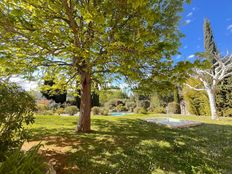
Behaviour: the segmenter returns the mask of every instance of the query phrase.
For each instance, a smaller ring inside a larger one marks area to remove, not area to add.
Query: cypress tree
[[[212,31],[210,21],[207,19],[205,19],[204,22],[204,45],[206,56],[207,59],[213,64],[214,64],[216,60],[214,60],[213,55],[217,53],[218,53],[218,52],[215,41],[214,40],[213,32]]]
[[[232,77],[227,77],[218,85],[216,97],[216,103],[219,113],[217,113],[221,116],[232,116],[232,99],[231,101],[232,95]],[[218,50],[215,43],[212,30],[211,27],[211,25],[208,19],[205,19],[204,24],[204,47],[205,49],[206,57],[213,65],[215,62],[214,58],[213,60],[213,55],[219,52],[218,51]]]

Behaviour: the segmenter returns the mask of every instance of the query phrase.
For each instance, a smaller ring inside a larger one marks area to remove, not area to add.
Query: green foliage
[[[122,101],[122,99],[125,99],[129,97],[123,92],[119,89],[106,89],[104,90],[100,90],[99,92],[99,96],[101,105],[114,105],[115,107],[117,104],[118,106],[117,101]]]
[[[147,114],[147,109],[142,107],[136,107],[134,110],[135,113],[142,114]]]
[[[218,111],[218,114],[221,116],[232,116],[231,107],[232,109],[232,77],[227,77],[219,84],[217,88],[216,99],[216,103]]]
[[[136,107],[136,103],[133,101],[127,101],[125,104],[126,107],[129,112],[133,112],[134,108]]]
[[[210,115],[210,109],[208,97],[206,92],[204,91],[197,91],[187,88],[189,87],[184,87],[183,91],[184,99],[187,103],[187,106],[188,110],[191,114],[198,115]],[[188,82],[191,86],[200,86],[202,85],[200,81],[192,79],[189,79]]]
[[[143,72],[145,63],[148,67],[155,66],[158,70],[166,59],[169,62],[171,56],[177,53],[178,48],[180,44],[179,41],[182,36],[177,26],[180,19],[180,13],[183,9],[182,5],[186,0],[176,0],[169,2],[169,0],[159,1],[137,0],[113,1],[109,0],[103,1],[81,1],[77,4],[75,0],[65,1],[42,0],[40,1],[30,0],[26,1],[12,0],[5,0],[0,3],[1,14],[0,19],[0,32],[4,33],[0,39],[2,52],[4,53],[1,59],[2,71],[6,73],[32,72],[39,66],[49,67],[52,76],[55,74],[67,74],[67,77],[73,77],[77,73],[76,69],[83,71],[93,72],[94,79],[102,82],[105,78],[110,77],[105,72],[116,75],[120,74],[137,81],[146,76]],[[14,71],[16,67],[20,70]],[[79,78],[72,78],[78,81]],[[18,38],[13,40],[10,38]]]
[[[170,102],[172,103],[168,103],[168,114],[178,114],[179,112],[179,107],[180,107],[178,103],[174,102]]]
[[[65,107],[65,108],[64,112],[67,114],[72,115],[76,114],[79,110],[77,107],[78,106],[69,106]]]
[[[45,79],[44,81],[44,85],[42,86],[41,87],[41,92],[45,98],[46,97],[48,100],[52,100],[51,99],[57,103],[61,103],[62,104],[66,101],[67,91],[68,90],[63,89],[65,85],[65,81],[61,81],[63,82],[61,83],[56,84],[56,82],[54,78],[54,76],[51,81],[51,79],[49,80]],[[59,88],[61,89],[58,89]]]
[[[100,106],[100,103],[99,94],[94,91],[94,92],[91,93],[91,104],[92,108],[94,106]]]
[[[162,102],[160,99],[160,97],[158,93],[159,92],[153,92],[151,95],[150,103],[151,101],[151,107],[157,107],[161,106],[161,102]]]
[[[101,109],[102,108],[96,106],[91,109],[93,115],[100,115]]]
[[[120,105],[124,106],[125,104],[123,99],[110,99],[109,101],[104,104],[104,106],[111,110],[117,110],[117,106]]]
[[[150,101],[148,100],[139,100],[138,103],[138,107],[141,107],[147,109],[150,107]]]
[[[126,111],[128,111],[128,108],[122,104],[120,104],[116,106],[116,110],[119,112]]]
[[[26,137],[25,131],[23,127],[23,124],[28,124],[33,123],[34,120],[33,113],[35,110],[35,102],[33,98],[26,92],[17,86],[16,84],[4,82],[5,81],[0,81],[0,136],[0,156],[2,155],[1,154],[6,152],[6,151],[19,146]]]
[[[151,109],[150,112],[156,113],[159,114],[165,114],[166,112],[166,111],[165,107],[163,107],[159,106],[161,107],[156,107]]]
[[[38,114],[43,115],[53,115],[54,114],[53,110],[45,110],[43,111],[38,113]]]
[[[96,107],[96,106],[91,109],[93,115],[102,115],[107,116],[109,113],[109,109],[102,107]]]
[[[65,112],[64,108],[59,108],[55,110],[55,113],[59,115],[63,114]]]
[[[107,116],[109,113],[109,109],[107,108],[102,108],[101,111],[101,115]]]
[[[47,104],[42,103],[38,103],[36,106],[36,109],[38,113],[41,113],[49,109]]]
[[[210,23],[208,19],[205,19],[204,24],[204,44],[205,52],[211,57],[208,57],[209,61],[210,59],[212,60],[211,56],[218,52],[214,39],[213,34]]]
[[[45,163],[40,155],[38,155],[38,151],[41,146],[42,145],[38,145],[33,147],[29,150],[30,151],[24,152],[19,149],[16,149],[12,152],[8,154],[5,161],[1,163],[0,164],[0,173],[3,174],[27,174],[31,173],[42,174],[46,173],[46,168],[48,171],[48,167],[46,163]]]

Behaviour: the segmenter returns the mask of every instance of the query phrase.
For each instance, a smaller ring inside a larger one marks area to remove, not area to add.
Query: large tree
[[[216,106],[216,97],[215,97],[217,85],[226,78],[232,76],[232,55],[222,56],[220,54],[216,54],[210,58],[214,58],[215,62],[214,64],[210,66],[196,67],[192,69],[192,73],[189,73],[190,77],[200,80],[203,84],[204,88],[200,88],[191,86],[190,84],[185,84],[189,87],[193,89],[199,91],[203,91],[204,89],[207,93],[209,100],[210,107],[211,113],[211,117],[212,119],[216,119],[218,118]],[[206,62],[206,66],[207,64],[209,62]]]
[[[60,72],[64,74],[69,78],[68,82],[79,80],[81,93],[80,116],[77,130],[85,132],[90,130],[91,84],[93,79],[103,79],[112,73],[120,74],[134,80],[143,79],[149,71],[155,67],[159,67],[161,58],[163,63],[177,52],[181,35],[178,29],[177,25],[180,18],[180,12],[183,8],[183,4],[185,0],[120,0],[115,1],[109,0],[5,0],[0,1],[0,43],[2,56],[1,63],[7,66],[7,62],[11,62],[11,67],[17,65],[18,72],[32,72],[37,69],[43,67],[56,69],[53,73]]]

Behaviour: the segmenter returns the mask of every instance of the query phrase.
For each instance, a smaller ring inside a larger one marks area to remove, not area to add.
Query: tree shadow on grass
[[[146,174],[163,172],[168,173],[228,173],[232,171],[231,159],[232,147],[232,126],[209,124],[196,127],[180,129],[171,129],[141,120],[137,119],[122,119],[116,121],[112,121],[105,119],[93,119],[92,123],[95,131],[87,134],[79,133],[75,133],[73,129],[67,128],[49,129],[45,127],[30,130],[33,136],[32,141],[44,141],[45,148],[43,152],[48,159],[58,161],[53,164],[58,173],[83,173],[87,174],[98,173],[121,173]],[[74,128],[76,123],[73,123]]]

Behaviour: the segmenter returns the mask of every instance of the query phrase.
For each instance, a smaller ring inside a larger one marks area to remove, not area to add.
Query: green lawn
[[[93,132],[86,134],[73,132],[76,125],[77,117],[45,116],[36,116],[36,121],[32,126],[28,127],[31,137],[30,141],[35,142],[40,141],[44,144],[43,151],[44,156],[53,164],[58,174],[63,173],[76,173],[87,174],[98,173],[96,174],[111,173],[144,174],[167,173],[213,173],[211,174],[223,173],[227,174],[232,173],[232,119],[224,119],[217,121],[211,121],[209,117],[179,116],[173,116],[181,119],[198,120],[205,122],[204,125],[196,127],[179,129],[171,129],[161,126],[143,121],[142,118],[159,117],[159,116],[149,115],[141,116],[132,115],[119,117],[105,116],[96,116],[92,117],[92,126]]]

